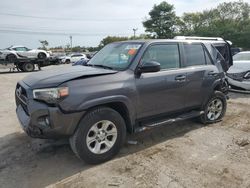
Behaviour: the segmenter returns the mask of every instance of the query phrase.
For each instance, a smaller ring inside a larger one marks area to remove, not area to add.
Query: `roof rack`
[[[175,37],[174,38],[174,39],[179,40],[209,40],[212,41],[210,40],[217,41],[224,41],[222,38],[218,37],[203,37],[189,36],[177,36]]]

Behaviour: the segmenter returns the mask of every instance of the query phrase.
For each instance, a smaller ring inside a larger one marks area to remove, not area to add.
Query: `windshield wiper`
[[[106,69],[114,70],[114,68],[104,65],[98,64],[86,64],[86,66],[99,67]]]

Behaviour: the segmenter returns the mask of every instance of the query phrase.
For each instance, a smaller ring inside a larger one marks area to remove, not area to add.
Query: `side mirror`
[[[160,63],[159,63],[155,61],[151,61],[147,62],[142,62],[142,65],[139,67],[138,72],[141,73],[145,73],[156,72],[160,71]]]

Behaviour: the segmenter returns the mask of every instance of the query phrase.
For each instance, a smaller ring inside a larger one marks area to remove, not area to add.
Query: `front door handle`
[[[186,81],[186,76],[184,75],[179,75],[175,77],[175,80],[178,82],[182,82]]]

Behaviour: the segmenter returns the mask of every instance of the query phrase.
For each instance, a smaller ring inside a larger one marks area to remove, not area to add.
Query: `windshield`
[[[235,55],[233,57],[234,62],[235,61],[250,61],[250,53],[239,53]]]
[[[125,70],[129,65],[132,61],[135,56],[142,45],[142,43],[129,43],[125,42],[127,43],[113,43],[106,46],[102,49],[89,61],[87,65],[106,67],[108,67],[117,70]]]

